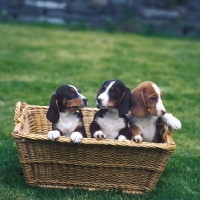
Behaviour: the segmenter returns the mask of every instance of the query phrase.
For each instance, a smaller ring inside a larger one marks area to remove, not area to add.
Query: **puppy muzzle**
[[[100,107],[102,107],[103,106],[102,102],[103,100],[101,98],[97,98],[96,101],[96,105]]]
[[[108,106],[103,104],[103,99],[99,98],[96,99],[96,104],[98,108],[104,109],[108,109]]]
[[[83,100],[82,98],[83,106],[87,106],[88,104],[88,99],[87,98],[83,98]]]

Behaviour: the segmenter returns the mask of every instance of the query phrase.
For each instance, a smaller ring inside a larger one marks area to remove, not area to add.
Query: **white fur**
[[[177,130],[181,129],[181,122],[170,113],[165,113],[162,117],[162,119],[166,124],[172,128],[172,129]]]
[[[138,142],[136,141],[140,142],[144,139],[144,141],[149,142],[151,142],[153,140],[155,132],[156,132],[156,123],[157,117],[153,116],[149,114],[145,115],[144,117],[140,118],[139,118],[135,116],[131,116],[130,121],[131,125],[135,125],[140,128],[142,136],[143,136],[143,139],[142,138],[139,134],[138,138],[136,135],[135,141]]]
[[[72,113],[64,113],[60,112],[60,116],[59,120],[56,125],[57,128],[62,131],[62,133],[66,136],[70,137],[71,133],[73,132],[80,122],[80,120],[77,116]]]
[[[101,129],[104,135],[106,135],[106,138],[109,139],[115,139],[118,135],[120,130],[124,128],[125,128],[125,123],[123,119],[124,118],[119,118],[118,111],[117,109],[113,109],[112,111],[108,111],[104,116],[103,118],[98,117],[94,120],[98,123],[97,124],[101,125]]]
[[[109,94],[108,93],[110,89],[115,82],[116,81],[112,81],[106,88],[107,89],[96,98],[98,98],[102,100],[102,106],[105,107],[108,105],[109,98]],[[96,105],[98,105],[98,103],[96,100]]]
[[[118,140],[127,140],[127,138],[123,135],[119,135]]]
[[[83,137],[81,133],[79,132],[73,132],[70,137],[70,139],[71,139],[73,143],[80,143],[80,141],[81,141]]]
[[[156,104],[156,108],[157,114],[156,113],[157,117],[158,117],[162,115],[162,111],[166,112],[165,108],[162,102],[161,96],[160,95],[160,91],[159,87],[155,84],[153,83],[152,85],[158,96],[158,100]]]
[[[142,142],[143,141],[143,137],[142,139],[141,135],[137,135],[133,137],[133,140],[136,142]]]
[[[72,113],[64,113],[60,112],[60,116],[59,121],[54,125],[61,131],[55,130],[49,131],[48,133],[48,137],[50,140],[54,140],[60,137],[60,131],[66,136],[71,138],[72,142],[77,143],[79,143],[83,137],[81,133],[77,132],[74,132],[75,128],[79,125],[80,121],[80,120],[77,116]]]
[[[58,139],[56,138],[60,137],[60,132],[56,130],[51,130],[53,131],[49,131],[47,137],[49,138],[47,139],[53,140]]]

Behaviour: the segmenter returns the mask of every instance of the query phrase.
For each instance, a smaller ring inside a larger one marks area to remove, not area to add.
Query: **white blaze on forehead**
[[[152,83],[152,85],[154,89],[159,96],[160,98],[160,90],[158,86],[154,83]]]
[[[82,99],[86,98],[86,97],[79,93],[77,89],[77,88],[72,85],[67,85],[73,88],[77,93],[80,98]]]
[[[156,106],[157,116],[161,116],[162,115],[162,111],[166,112],[164,111],[166,111],[164,106],[162,102],[161,95],[160,94],[161,92],[158,86],[154,83],[152,85],[154,89],[158,95],[158,100],[156,104]]]
[[[112,81],[106,88],[106,90],[100,94],[97,98],[100,98],[102,100],[102,104],[103,106],[107,106],[109,99],[109,94],[108,94],[110,89],[113,85],[115,82],[116,81]]]

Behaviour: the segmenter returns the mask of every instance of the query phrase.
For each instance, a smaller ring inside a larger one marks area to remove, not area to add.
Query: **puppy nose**
[[[101,98],[97,98],[98,105],[99,104],[101,104],[103,100]]]
[[[82,100],[85,106],[86,104],[87,106],[87,98],[86,98],[82,99]]]
[[[162,110],[161,112],[162,114],[163,115],[167,112]]]

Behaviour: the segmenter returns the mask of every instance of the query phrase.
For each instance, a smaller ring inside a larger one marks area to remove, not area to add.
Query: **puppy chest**
[[[81,124],[80,119],[78,118],[74,115],[68,115],[70,116],[60,117],[60,118],[57,124],[56,125],[62,132],[65,136],[70,136],[73,131],[74,133],[74,129],[75,130],[77,126]]]
[[[130,121],[131,125],[135,125],[140,128],[141,132],[142,135],[145,142],[151,142],[153,140],[156,130],[156,122],[157,118],[153,116],[149,116],[149,117],[140,118],[134,117],[132,117]]]
[[[97,119],[96,117],[96,122],[97,122],[101,129],[108,139],[113,139],[117,137],[119,133],[120,130],[124,128],[125,128],[126,125],[123,118],[110,118],[109,116],[105,116],[102,118],[98,117]]]

